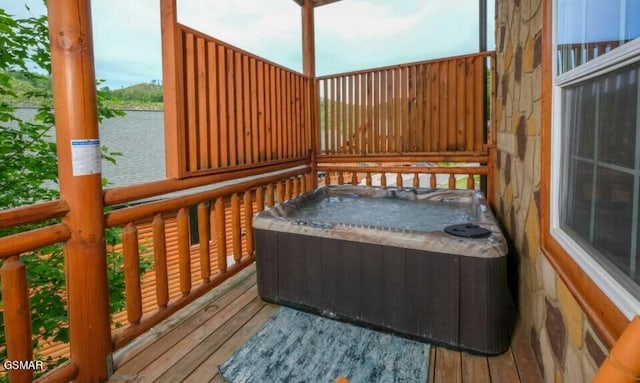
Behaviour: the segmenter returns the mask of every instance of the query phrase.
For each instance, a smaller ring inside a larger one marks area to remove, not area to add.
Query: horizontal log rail
[[[319,164],[355,162],[400,162],[404,161],[409,162],[451,162],[474,163],[487,163],[490,157],[486,151],[479,152],[455,152],[457,153],[445,152],[415,153],[409,152],[400,154],[384,153],[372,155],[352,154],[326,154],[318,158]]]
[[[262,177],[247,181],[211,190],[183,196],[139,205],[120,209],[110,212],[105,215],[106,223],[107,227],[121,226],[133,221],[145,219],[160,213],[168,212],[177,210],[182,207],[194,205],[206,200],[216,199],[223,196],[241,192],[274,182],[280,179],[284,179],[295,176],[308,173],[310,168],[305,167],[300,169],[290,171],[279,174]]]
[[[67,214],[69,210],[68,204],[63,200],[56,200],[54,201],[44,202],[26,206],[10,209],[0,211],[0,229],[25,225],[35,223],[39,223],[50,219],[59,218]]]
[[[46,246],[66,241],[70,236],[70,231],[66,225],[62,224],[57,224],[49,226],[3,237],[0,237],[0,259],[2,259],[15,255],[34,250]]]
[[[309,164],[309,156],[299,159],[280,161],[273,163],[269,163],[254,165],[246,169],[236,169],[222,173],[190,178],[180,179],[166,179],[138,184],[109,188],[104,191],[104,202],[105,206],[112,206],[135,201],[146,198],[180,191],[196,187],[209,185],[222,182],[269,173],[299,166],[303,166]]]
[[[319,127],[316,131],[317,152],[319,162],[326,155],[350,154],[360,155],[401,154],[413,152],[440,152],[483,151],[487,140],[487,108],[489,96],[487,80],[494,81],[494,76],[487,76],[495,57],[495,51],[385,67],[320,77],[316,81],[317,96],[316,113],[319,118]]]
[[[486,176],[490,174],[490,169],[486,166],[455,166],[449,167],[435,166],[431,167],[415,166],[369,166],[347,165],[323,165],[318,167],[318,172],[325,172],[324,185],[336,184],[340,185],[345,184],[359,185],[363,179],[366,186],[373,186],[373,175],[379,175],[380,179],[380,186],[384,187],[388,186],[388,174],[395,175],[395,185],[398,187],[427,187],[421,184],[420,175],[426,174],[430,175],[428,187],[434,188],[439,187],[437,180],[437,175],[447,175],[447,187],[451,189],[457,189],[458,178],[466,176],[465,189],[476,189],[476,183],[475,176]],[[403,175],[413,175],[410,184],[406,184]]]

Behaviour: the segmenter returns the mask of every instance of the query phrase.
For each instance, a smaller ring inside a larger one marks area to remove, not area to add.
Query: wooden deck
[[[260,328],[265,321],[274,314],[278,306],[266,303],[257,296],[255,267],[251,266],[221,286],[148,332],[143,336],[114,355],[115,372],[110,382],[221,382],[217,367],[225,361]],[[505,354],[491,358],[476,356],[435,346],[431,354],[430,382],[506,382],[542,382],[532,351],[526,340],[526,335],[517,330],[511,347]]]

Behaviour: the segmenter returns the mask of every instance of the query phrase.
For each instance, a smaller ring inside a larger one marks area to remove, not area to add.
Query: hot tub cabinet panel
[[[508,349],[512,322],[512,307],[506,279],[506,256],[470,256],[388,245],[368,240],[360,241],[330,236],[330,227],[302,228],[279,230],[259,222],[254,219],[258,285],[259,294],[264,300],[308,310],[324,315],[452,347],[484,354],[498,354]],[[390,232],[376,229],[382,238],[391,236]],[[323,234],[316,235],[315,230],[321,230]]]

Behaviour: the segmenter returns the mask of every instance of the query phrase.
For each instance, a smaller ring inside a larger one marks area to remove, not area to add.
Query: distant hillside
[[[150,102],[153,103],[161,103],[163,99],[162,88],[161,84],[155,83],[142,83],[119,89],[111,90],[107,88],[102,88],[106,95],[109,95],[112,99],[116,99],[122,101]]]
[[[159,83],[153,82],[151,83],[142,83],[123,88],[113,90],[106,87],[101,87],[99,91],[108,106],[116,109],[145,110],[160,110],[163,108],[162,99],[162,87]],[[50,80],[44,76],[11,72],[6,73],[0,73],[0,79],[8,79],[10,87],[17,97],[0,94],[0,103],[7,103],[16,106],[38,106],[45,95],[50,94]]]

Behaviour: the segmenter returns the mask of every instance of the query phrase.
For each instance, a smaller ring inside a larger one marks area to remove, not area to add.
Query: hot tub
[[[508,348],[513,317],[512,304],[507,284],[506,267],[507,246],[503,235],[480,192],[467,190],[403,189],[354,186],[331,186],[320,188],[257,215],[254,219],[258,288],[260,296],[266,301],[311,311],[327,316],[421,340],[482,354],[500,354]],[[490,231],[486,238],[461,238],[443,232],[446,225],[471,222]]]

